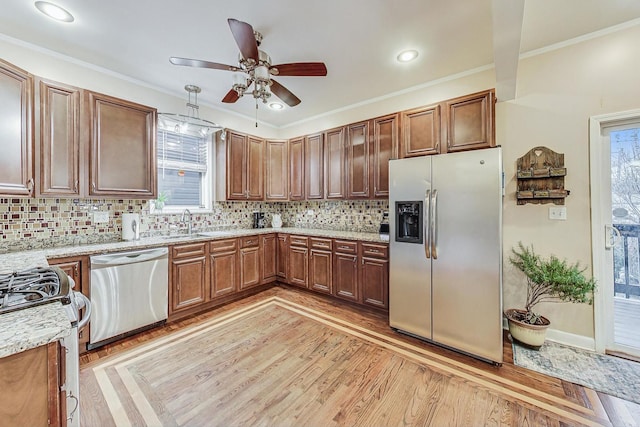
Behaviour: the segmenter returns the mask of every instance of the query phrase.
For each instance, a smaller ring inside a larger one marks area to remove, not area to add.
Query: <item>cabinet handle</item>
[[[375,249],[369,249],[366,251],[374,253],[379,253],[379,250]]]
[[[74,191],[78,192],[76,191],[78,191],[79,182],[77,179],[74,184]]]
[[[355,255],[353,258],[353,262],[356,263],[357,262],[357,258]]]
[[[92,189],[95,193],[96,189],[96,185],[95,182],[92,182]]]
[[[77,276],[78,276],[78,266],[76,265],[74,265],[74,275]]]
[[[34,186],[34,182],[33,178],[29,178],[29,180],[27,182],[27,188],[31,194],[32,191],[33,193]]]
[[[361,261],[362,265],[366,264],[364,262],[364,258],[362,258]]]
[[[255,242],[253,240],[250,240],[246,241],[246,244],[252,244]]]
[[[344,246],[340,246],[339,249],[345,250],[349,250],[351,248]]]

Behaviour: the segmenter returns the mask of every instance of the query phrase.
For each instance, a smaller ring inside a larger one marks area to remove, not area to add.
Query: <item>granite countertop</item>
[[[210,232],[206,235],[200,235],[195,232],[191,235],[160,236],[143,238],[137,241],[123,241],[75,246],[70,246],[29,251],[0,254],[0,274],[5,274],[34,267],[48,266],[47,259],[89,255],[112,252],[136,250],[192,242],[198,242],[262,234],[281,233],[381,243],[387,243],[378,233],[374,233],[298,228],[239,229],[221,230]],[[0,357],[4,357],[61,339],[70,333],[71,325],[61,304],[56,302],[0,315]]]

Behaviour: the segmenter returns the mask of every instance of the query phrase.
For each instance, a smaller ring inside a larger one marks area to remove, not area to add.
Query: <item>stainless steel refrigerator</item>
[[[463,352],[498,364],[503,362],[502,317],[502,214],[503,182],[501,148],[479,150],[394,160],[389,163],[390,197],[390,258],[389,319],[392,328]]]

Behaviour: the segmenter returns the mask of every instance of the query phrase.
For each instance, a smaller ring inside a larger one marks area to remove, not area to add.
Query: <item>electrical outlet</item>
[[[566,207],[562,206],[557,206],[553,207],[549,207],[549,219],[552,220],[566,220],[567,216]]]
[[[96,223],[107,223],[109,220],[109,213],[107,212],[94,212],[93,215],[93,222]]]

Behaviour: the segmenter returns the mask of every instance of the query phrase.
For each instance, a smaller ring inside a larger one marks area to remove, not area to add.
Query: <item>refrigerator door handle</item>
[[[437,250],[437,190],[433,189],[431,193],[431,197],[430,208],[431,209],[430,216],[430,228],[429,226],[431,237],[430,236],[431,251],[431,255],[433,259],[438,259]]]
[[[430,238],[431,234],[429,230],[430,230],[430,208],[431,194],[431,190],[426,190],[425,198],[425,202],[423,216],[423,235],[425,251],[425,255],[427,259],[431,258],[431,245]]]

